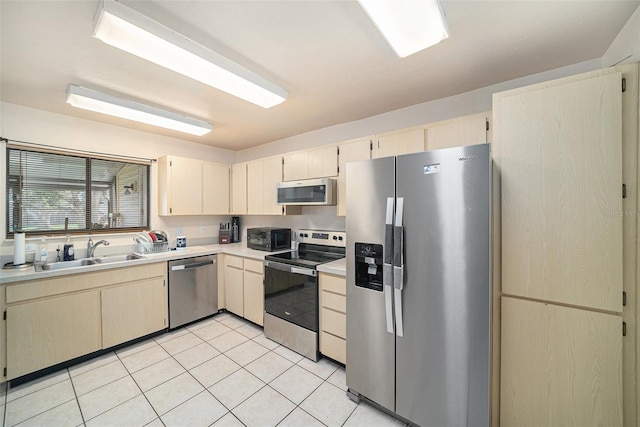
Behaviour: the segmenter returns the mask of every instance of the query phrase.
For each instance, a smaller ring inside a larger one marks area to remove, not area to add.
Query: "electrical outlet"
[[[33,243],[28,243],[27,245],[26,243],[25,250],[28,251],[35,251],[36,249],[36,245]]]
[[[205,234],[206,232],[206,226],[200,226],[200,234]]]
[[[184,235],[184,231],[182,227],[179,227],[175,229],[176,236],[180,236]]]

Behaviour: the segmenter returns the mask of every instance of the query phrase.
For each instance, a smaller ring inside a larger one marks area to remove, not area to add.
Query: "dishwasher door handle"
[[[177,271],[184,270],[201,267],[209,265],[211,265],[215,262],[212,260],[207,260],[209,261],[197,262],[198,263],[184,264],[176,265],[171,267],[171,271]]]

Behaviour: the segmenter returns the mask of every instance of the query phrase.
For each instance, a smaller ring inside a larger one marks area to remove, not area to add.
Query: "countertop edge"
[[[288,252],[289,250],[274,252],[259,251],[248,248],[241,243],[234,244],[216,244],[200,246],[187,247],[186,250],[175,250],[160,254],[145,255],[139,259],[84,266],[59,270],[36,272],[33,267],[20,271],[12,271],[0,270],[0,285],[18,283],[27,281],[54,278],[68,275],[88,273],[98,271],[135,266],[154,263],[172,261],[187,258],[210,255],[221,254],[227,254],[260,260],[264,260],[266,255],[284,252]]]
[[[346,257],[341,259],[320,265],[316,268],[320,272],[337,275],[346,277]]]

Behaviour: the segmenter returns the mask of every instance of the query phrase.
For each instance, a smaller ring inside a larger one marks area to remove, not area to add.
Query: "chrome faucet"
[[[106,246],[110,245],[108,244],[110,243],[106,240],[101,240],[97,241],[94,245],[92,238],[90,237],[88,242],[87,245],[87,257],[89,258],[93,258],[96,247],[100,245],[100,244],[104,244]]]

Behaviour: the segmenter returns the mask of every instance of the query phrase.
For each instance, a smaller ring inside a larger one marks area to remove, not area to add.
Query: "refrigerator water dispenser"
[[[363,243],[355,242],[355,282],[356,286],[379,291],[383,291],[383,245],[377,244]]]

